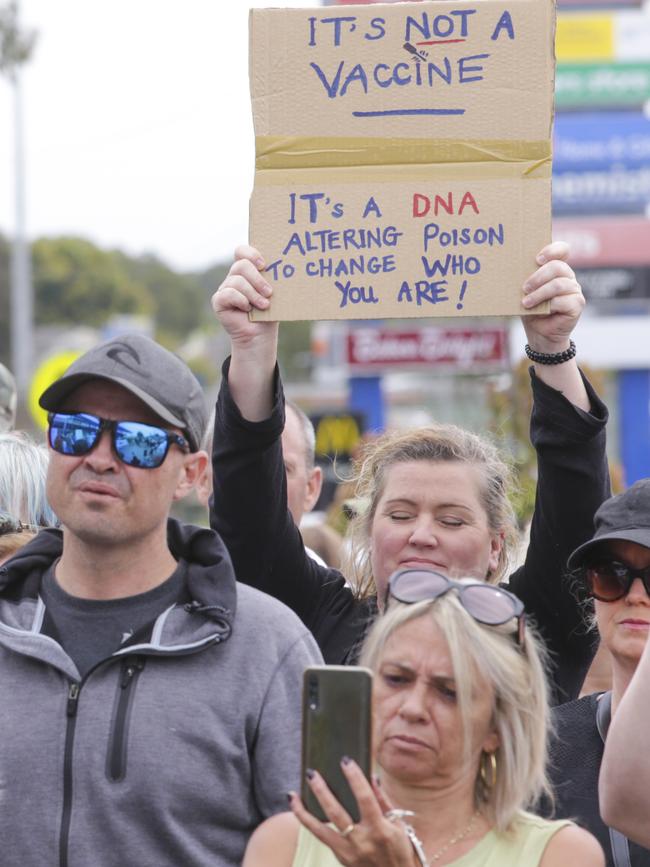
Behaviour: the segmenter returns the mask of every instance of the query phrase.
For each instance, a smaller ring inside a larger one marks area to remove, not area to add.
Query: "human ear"
[[[496,722],[493,715],[487,733],[486,733],[481,745],[481,751],[487,753],[496,753],[501,744],[499,734],[496,727]]]
[[[505,541],[505,534],[501,532],[492,536],[490,543],[490,551],[488,563],[488,575],[494,574],[498,569],[500,557]]]
[[[209,499],[213,491],[213,481],[211,460],[208,460],[205,469],[199,478],[195,485],[197,498],[200,504],[207,508],[209,505]]]
[[[183,456],[183,464],[180,471],[177,486],[173,497],[174,501],[182,499],[195,487],[201,484],[203,477],[207,474],[209,459],[206,451],[198,451]]]
[[[323,475],[321,467],[316,466],[311,471],[308,478],[304,503],[304,511],[308,512],[312,510],[316,504],[320,495],[323,481]]]

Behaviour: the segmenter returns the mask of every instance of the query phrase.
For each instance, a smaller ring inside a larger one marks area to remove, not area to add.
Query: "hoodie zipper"
[[[67,719],[64,752],[63,775],[63,800],[59,849],[59,867],[68,867],[68,852],[72,805],[73,762],[72,757],[80,690],[90,674],[105,660],[86,673],[81,682],[74,681],[69,684],[66,708]],[[121,776],[114,779],[121,779],[125,772],[128,714],[132,702],[136,682],[145,664],[145,656],[138,655],[124,658],[118,689],[120,690],[112,733],[109,741],[112,745],[109,752],[107,771],[110,775],[114,757],[118,771],[121,769]],[[200,647],[175,655],[180,656],[189,655],[213,644],[219,644],[223,637],[216,635],[212,641]]]
[[[127,746],[128,740],[128,728],[132,703],[138,678],[145,665],[145,658],[141,656],[128,657],[123,661],[119,683],[117,705],[109,742],[107,768],[107,776],[111,782],[118,782],[123,779],[126,773]]]
[[[121,779],[125,772],[126,746],[126,723],[137,677],[144,667],[144,656],[126,657],[123,663],[118,687],[120,691],[112,734],[109,742],[113,744],[109,760],[109,777],[113,780]],[[80,682],[73,682],[69,684],[66,706],[66,715],[67,719],[64,752],[63,775],[63,801],[59,850],[60,867],[68,867],[68,852],[72,805],[73,759],[73,747],[80,689],[87,676]]]
[[[68,846],[71,816],[72,800],[72,755],[80,686],[80,682],[73,682],[69,685],[66,709],[67,720],[64,753],[63,780],[63,803],[59,851],[60,855],[60,867],[67,867],[68,861]]]

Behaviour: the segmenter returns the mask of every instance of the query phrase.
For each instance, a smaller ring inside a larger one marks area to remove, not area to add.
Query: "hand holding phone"
[[[303,681],[302,730],[302,770],[301,799],[306,808],[321,821],[329,821],[306,781],[306,771],[311,768],[319,772],[333,794],[350,815],[354,823],[360,820],[358,804],[341,769],[341,760],[345,755],[355,760],[368,780],[371,772],[371,704],[372,674],[368,668],[350,666],[319,666],[306,669]]]

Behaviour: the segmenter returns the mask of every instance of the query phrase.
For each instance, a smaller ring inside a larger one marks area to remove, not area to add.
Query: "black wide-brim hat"
[[[612,541],[629,541],[650,548],[650,479],[641,479],[624,492],[608,499],[598,509],[594,518],[595,531],[592,539],[578,547],[568,558],[568,568],[573,569],[582,566],[588,553],[603,542]]]

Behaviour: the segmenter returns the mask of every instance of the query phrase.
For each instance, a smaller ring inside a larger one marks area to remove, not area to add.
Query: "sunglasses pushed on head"
[[[391,598],[403,603],[410,604],[437,599],[453,590],[456,594],[462,606],[475,621],[487,626],[501,626],[514,618],[517,622],[517,631],[513,634],[517,643],[522,648],[524,644],[525,626],[524,605],[518,597],[503,588],[482,582],[468,583],[451,579],[436,571],[425,569],[408,569],[395,572],[389,579],[385,601],[386,608]]]

